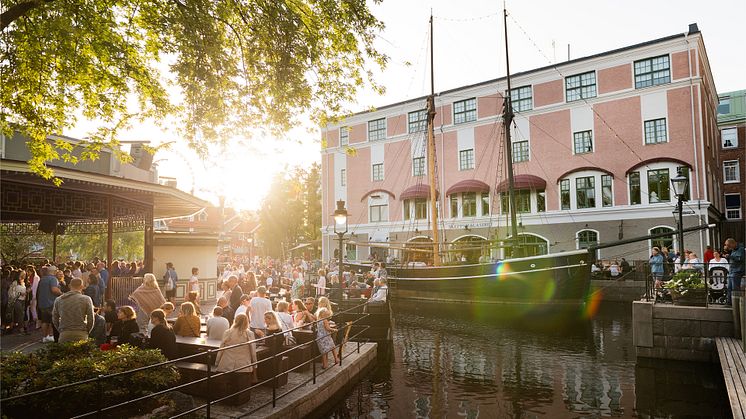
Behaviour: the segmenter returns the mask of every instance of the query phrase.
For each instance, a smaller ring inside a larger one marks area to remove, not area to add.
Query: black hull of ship
[[[588,251],[575,251],[523,258],[509,259],[498,262],[464,265],[432,267],[410,267],[388,266],[387,269],[391,284],[393,298],[418,299],[422,300],[479,303],[506,304],[541,306],[555,306],[559,305],[576,306],[584,305],[588,296],[590,283],[590,263]],[[365,265],[348,264],[356,271],[360,269],[365,270]]]

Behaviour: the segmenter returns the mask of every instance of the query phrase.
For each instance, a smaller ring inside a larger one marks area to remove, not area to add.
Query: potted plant
[[[675,305],[702,306],[706,306],[707,291],[702,272],[698,270],[681,270],[674,275],[671,280],[667,281],[663,286],[670,291],[673,301]]]

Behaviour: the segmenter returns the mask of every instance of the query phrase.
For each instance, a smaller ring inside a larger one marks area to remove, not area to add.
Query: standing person
[[[104,301],[106,300],[106,291],[108,287],[109,281],[109,272],[106,268],[106,264],[102,262],[98,262],[96,266],[99,276],[99,288],[101,300]]]
[[[22,327],[24,333],[27,333],[27,329],[24,323],[24,312],[27,293],[27,289],[25,285],[25,272],[19,270],[11,273],[11,278],[13,281],[10,285],[8,292],[7,310],[9,310],[11,319],[10,326],[11,330]]]
[[[40,278],[32,264],[26,267],[27,281],[31,285],[30,300],[28,308],[28,318],[29,322],[34,321],[36,330],[41,328],[41,322],[38,315],[38,303],[37,305],[38,287],[40,282]]]
[[[229,304],[234,313],[236,312],[241,303],[241,298],[243,295],[243,291],[238,284],[238,277],[235,275],[230,275],[228,278],[228,286],[230,290],[230,295]]]
[[[196,307],[199,307],[200,289],[198,276],[199,274],[199,267],[193,267],[191,271],[192,273],[188,285],[189,292],[194,292],[196,295],[194,303]]]
[[[100,309],[95,310],[94,319],[94,324],[93,329],[89,332],[89,337],[95,341],[96,345],[100,345],[105,343],[107,338],[107,329],[106,322],[105,318],[101,315],[103,308],[98,308]]]
[[[100,297],[99,293],[100,291],[97,276],[90,272],[89,271],[88,280],[88,284],[85,288],[83,293],[92,299],[94,307],[100,307],[101,305]]]
[[[128,297],[135,302],[138,308],[137,317],[137,322],[141,333],[146,333],[149,321],[149,314],[163,305],[166,301],[160,290],[155,276],[151,273],[146,273],[143,278],[143,283]]]
[[[263,286],[257,288],[257,295],[250,300],[250,328],[257,336],[262,337],[266,334],[266,324],[264,320],[264,313],[272,310],[272,304],[270,300],[266,298],[267,289]]]
[[[164,274],[163,278],[165,282],[164,288],[166,294],[165,298],[172,303],[175,303],[176,288],[178,277],[172,262],[166,262],[166,271]]]
[[[704,263],[708,263],[714,256],[714,252],[711,245],[707,245],[704,253],[703,258]]]
[[[60,331],[59,343],[73,342],[88,339],[90,333],[93,329],[95,324],[95,317],[93,303],[90,297],[82,293],[83,280],[79,278],[73,278],[69,285],[70,291],[55,300],[53,304],[53,311],[52,315],[54,326]]]
[[[725,241],[724,248],[729,254],[728,259],[730,263],[728,275],[728,283],[727,304],[732,305],[732,292],[735,290],[740,292],[741,286],[741,280],[744,274],[744,265],[746,262],[746,258],[744,254],[744,243],[737,243],[735,239],[729,238]]]
[[[54,341],[52,326],[52,312],[55,301],[58,296],[62,294],[56,277],[52,275],[49,267],[43,267],[41,271],[41,276],[37,290],[37,300],[39,319],[41,323],[42,339],[42,343],[48,343]]]
[[[301,276],[298,271],[293,271],[293,280],[291,288],[291,297],[293,300],[302,298],[304,292],[304,288],[305,284]]]
[[[316,295],[317,297],[326,295],[326,271],[323,269],[319,269],[318,272],[318,279],[316,285]]]
[[[55,278],[56,277],[58,281],[59,287],[62,293],[63,294],[69,291],[70,291],[68,284],[68,282],[65,277],[64,272],[60,269],[58,269],[55,274]]]
[[[658,247],[653,247],[651,256],[649,260],[651,274],[653,279],[655,283],[655,288],[661,288],[663,284],[662,282],[664,271],[664,261],[662,256]]]
[[[319,312],[319,319],[320,321],[317,327],[317,341],[319,352],[322,357],[322,368],[328,368],[328,353],[332,352],[334,359],[334,364],[338,364],[338,356],[336,351],[334,351],[335,345],[331,335],[338,330],[330,325],[330,320],[331,314],[328,309],[322,308]]]

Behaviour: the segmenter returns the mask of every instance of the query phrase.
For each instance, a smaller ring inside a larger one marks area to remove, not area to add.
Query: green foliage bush
[[[100,375],[107,375],[131,370],[167,361],[159,350],[145,350],[125,345],[110,351],[100,351],[91,340],[73,343],[50,344],[35,353],[24,354],[19,352],[4,354],[0,357],[2,389],[2,399],[63,385],[96,378]],[[39,395],[3,403],[2,412],[4,417],[67,417],[98,409],[100,401],[104,407],[156,392],[177,383],[180,377],[174,366],[163,366],[130,374],[98,380]],[[153,403],[138,403],[139,407],[152,407]]]

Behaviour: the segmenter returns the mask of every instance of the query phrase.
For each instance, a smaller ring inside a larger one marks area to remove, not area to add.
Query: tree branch
[[[2,31],[14,21],[28,13],[29,11],[41,6],[46,3],[50,3],[55,0],[32,0],[26,2],[17,4],[11,7],[0,15],[0,31]]]

